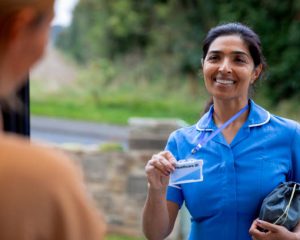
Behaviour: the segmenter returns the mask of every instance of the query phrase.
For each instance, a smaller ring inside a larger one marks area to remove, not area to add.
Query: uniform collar
[[[200,131],[213,131],[214,127],[215,129],[213,121],[209,121],[211,120],[209,119],[211,114],[212,114],[214,110],[213,111],[213,106],[214,105],[210,106],[209,111],[204,114],[197,123],[196,125],[196,129]]]
[[[270,119],[271,116],[270,113],[263,108],[256,104],[255,103],[254,101],[250,99],[249,101],[250,107],[250,112],[248,117],[247,122],[249,128],[254,127],[261,126],[268,123]]]
[[[270,118],[270,113],[258,105],[252,100],[250,98],[249,103],[249,108],[250,110],[248,118],[246,122],[249,128],[263,125],[269,122]],[[208,119],[210,114],[213,112],[213,105],[212,105],[207,113],[206,112],[197,123],[195,128],[199,131],[212,131],[216,128],[214,123]]]

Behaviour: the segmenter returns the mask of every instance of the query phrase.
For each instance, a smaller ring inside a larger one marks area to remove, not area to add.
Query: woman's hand
[[[176,160],[172,154],[168,151],[164,151],[157,154],[153,155],[151,159],[148,162],[145,168],[150,189],[151,188],[157,190],[162,190],[166,189],[167,186],[169,181],[169,176],[171,172],[175,170],[175,164]]]
[[[254,220],[250,228],[249,232],[253,239],[254,240],[299,240],[299,235],[298,237],[296,233],[292,232],[285,228],[285,227],[269,223],[268,222],[256,219],[257,220]],[[266,230],[266,232],[262,232],[257,228],[262,228]]]

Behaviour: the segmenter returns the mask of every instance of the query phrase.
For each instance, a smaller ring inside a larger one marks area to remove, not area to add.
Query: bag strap
[[[292,200],[293,199],[297,184],[298,183],[295,183],[289,202],[285,209],[283,213],[273,224],[277,224],[285,215],[285,218],[283,222],[284,224],[287,219],[288,215],[288,211],[289,211]]]

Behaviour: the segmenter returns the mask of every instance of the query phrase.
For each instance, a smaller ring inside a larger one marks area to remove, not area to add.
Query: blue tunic
[[[207,121],[208,112],[195,125],[177,130],[171,134],[166,147],[174,155],[177,160],[189,158],[203,159],[203,182],[176,185],[168,187],[167,200],[177,203],[181,207],[184,201],[191,215],[191,221],[190,240],[214,240],[218,239],[233,240],[252,240],[248,232],[253,220],[257,218],[262,201],[280,182],[292,180],[300,183],[300,125],[294,121],[272,115],[268,112],[250,100],[249,104],[250,108],[248,118],[229,145],[221,133],[206,144],[194,155],[189,154],[198,143],[201,132],[205,132],[204,138],[208,136],[217,128],[213,121]]]

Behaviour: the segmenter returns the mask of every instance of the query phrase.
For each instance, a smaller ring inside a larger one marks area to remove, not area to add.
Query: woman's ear
[[[201,58],[201,66],[203,69],[204,60],[205,59]]]
[[[262,64],[260,64],[256,67],[255,68],[252,76],[251,83],[252,84],[258,79],[262,71]]]

